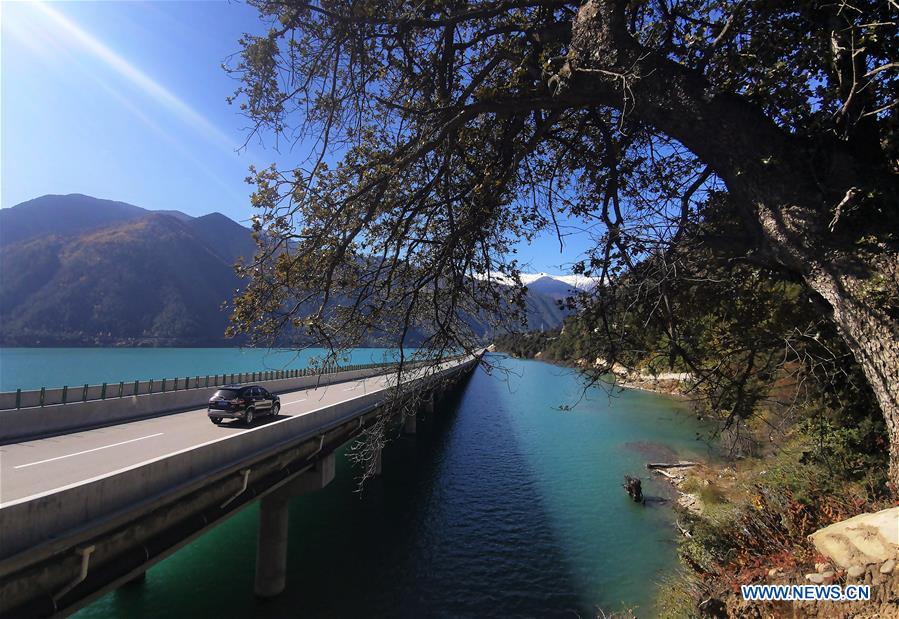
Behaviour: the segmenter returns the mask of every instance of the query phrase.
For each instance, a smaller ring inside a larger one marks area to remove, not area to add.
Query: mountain
[[[0,209],[0,247],[41,236],[56,234],[67,236],[113,224],[138,219],[152,212],[137,206],[122,202],[96,198],[79,194],[45,195],[9,208]],[[191,220],[190,216],[178,211],[160,211],[183,220]]]
[[[241,258],[250,259],[255,255],[256,245],[249,230],[220,213],[216,212],[192,219],[186,223],[196,236],[206,244],[216,255],[229,264],[233,265]]]
[[[548,276],[544,275],[525,284],[528,290],[537,294],[551,297],[557,300],[563,300],[568,297],[576,295],[578,291],[577,288],[561,280]]]
[[[107,344],[111,343],[194,344],[222,343],[228,316],[220,306],[240,284],[231,266],[197,238],[189,227],[171,216],[151,213],[142,218],[73,236],[51,235],[0,248],[0,262],[4,275],[0,283],[0,341],[6,344]]]
[[[0,212],[0,343],[8,345],[94,345],[99,344],[196,345],[223,344],[228,314],[220,308],[241,284],[232,268],[239,256],[253,256],[254,246],[250,231],[217,212],[197,219],[178,211],[151,211],[125,203],[74,194],[43,196]]]
[[[590,290],[598,283],[598,278],[588,277],[580,275],[553,275],[546,273],[532,273],[534,274],[523,273],[520,277],[522,283],[530,288],[537,280],[551,280],[566,285],[569,289],[584,290]]]
[[[577,289],[564,281],[547,275],[543,275],[526,283],[527,291],[528,327],[533,330],[538,329],[551,329],[559,325],[570,312],[564,308],[567,299],[576,295]]]
[[[229,317],[222,307],[242,285],[232,267],[240,258],[251,259],[256,250],[251,231],[218,212],[194,218],[179,211],[151,211],[126,203],[75,194],[44,196],[0,211],[0,345],[234,345],[223,336]],[[571,285],[555,277],[545,276],[530,280],[527,302],[530,329],[558,327],[567,313],[556,302],[570,295]]]

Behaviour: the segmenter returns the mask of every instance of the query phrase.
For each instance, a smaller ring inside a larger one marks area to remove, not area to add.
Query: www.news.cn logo
[[[849,585],[843,586],[836,584],[832,585],[741,585],[743,600],[766,601],[866,601],[870,599],[870,585]]]

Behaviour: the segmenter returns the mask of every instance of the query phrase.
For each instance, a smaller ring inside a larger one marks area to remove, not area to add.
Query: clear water
[[[322,357],[323,349],[308,349],[303,351],[245,348],[0,348],[0,391],[9,391],[88,384],[127,382],[137,380],[258,371],[297,369],[308,367],[311,361]],[[343,357],[342,362],[359,364],[383,362],[390,357],[390,350],[377,348],[355,350]]]
[[[667,489],[646,475],[645,461],[677,455],[689,457],[706,453],[695,435],[703,429],[674,400],[633,390],[612,398],[597,388],[584,394],[576,373],[538,362],[502,359],[508,373],[489,374],[479,369],[456,395],[446,398],[419,426],[419,435],[395,439],[384,452],[384,474],[358,494],[354,470],[345,458],[339,458],[337,478],[327,489],[294,499],[291,504],[288,590],[276,600],[258,601],[253,594],[258,507],[254,505],[227,520],[150,570],[144,583],[115,590],[78,613],[77,617],[515,617],[595,617],[598,609],[636,608],[639,617],[651,617],[658,579],[676,565],[672,512],[665,505],[641,506],[630,501],[621,486],[624,473],[642,475],[647,496],[660,496]],[[161,356],[166,351],[142,350],[133,353]],[[562,404],[574,405],[571,411],[558,410]],[[185,352],[169,350],[178,359]]]

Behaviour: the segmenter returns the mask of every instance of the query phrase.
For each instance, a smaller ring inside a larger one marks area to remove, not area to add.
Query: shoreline
[[[680,374],[666,373],[655,376],[648,374],[639,374],[621,366],[615,366],[607,376],[614,377],[614,381],[603,381],[611,386],[626,389],[632,389],[670,396],[685,400],[689,400],[682,387],[689,379],[689,374]],[[532,357],[524,357],[518,356],[508,351],[495,350],[494,352],[506,355],[513,359],[538,361],[552,365],[573,369],[583,373],[589,370],[589,362],[583,360],[572,362],[546,359],[542,357],[542,352]]]

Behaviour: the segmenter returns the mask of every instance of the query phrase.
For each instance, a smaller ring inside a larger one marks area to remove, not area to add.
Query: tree
[[[578,268],[612,286],[646,260],[698,240],[719,255],[777,271],[802,284],[839,331],[875,392],[891,438],[890,476],[899,489],[899,270],[897,192],[897,12],[896,1],[650,0],[510,0],[401,2],[376,0],[254,1],[271,28],[265,36],[244,36],[240,56],[229,70],[241,81],[233,99],[253,122],[253,136],[275,136],[278,144],[313,143],[312,155],[287,172],[271,168],[253,172],[260,244],[251,284],[236,300],[234,329],[272,334],[290,325],[315,342],[352,344],[364,332],[380,328],[400,338],[414,328],[426,333],[428,348],[471,346],[464,316],[521,307],[521,285],[510,291],[491,280],[495,272],[517,280],[519,264],[509,252],[513,241],[554,229],[560,213],[601,231],[595,249]],[[720,194],[733,229],[720,235],[702,233],[698,203]]]

